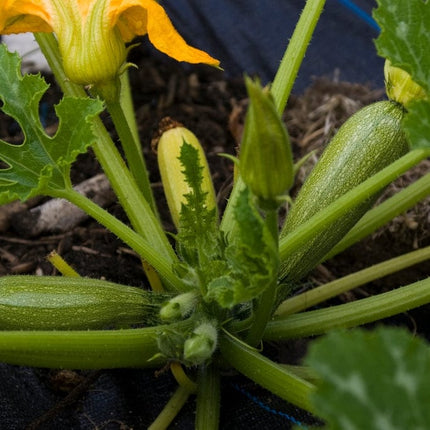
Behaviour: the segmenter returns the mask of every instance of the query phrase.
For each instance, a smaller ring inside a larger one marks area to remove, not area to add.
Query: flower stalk
[[[150,244],[170,262],[176,261],[176,257],[158,220],[153,213],[148,203],[143,196],[139,188],[115,146],[105,127],[100,119],[95,119],[93,131],[98,137],[93,146],[94,152],[111,184],[113,189],[130,220],[133,227],[137,232],[147,239]],[[60,54],[55,38],[52,34],[36,34],[35,36],[51,68],[65,95],[77,97],[86,97],[85,89],[69,81],[59,60]]]

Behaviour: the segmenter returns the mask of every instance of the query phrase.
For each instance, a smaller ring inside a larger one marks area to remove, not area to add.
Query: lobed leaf
[[[392,65],[403,69],[410,74],[413,80],[420,85],[430,96],[430,2],[421,0],[378,0],[379,7],[374,11],[374,16],[381,28],[381,32],[375,43],[379,54],[391,61]],[[405,118],[404,125],[412,149],[430,149],[430,101],[413,102]]]
[[[278,256],[274,240],[263,220],[253,204],[249,189],[245,188],[239,195],[234,212],[238,227],[238,234],[233,242],[229,243],[225,251],[225,257],[228,265],[224,273],[213,279],[208,284],[207,298],[216,300],[222,307],[231,308],[237,304],[249,301],[259,296],[273,281],[277,277],[278,263]]]
[[[401,329],[384,327],[372,331],[358,330],[332,333],[314,342],[310,348],[306,363],[312,367],[323,380],[311,397],[316,413],[326,421],[328,430],[378,430],[382,429],[399,430],[409,429],[426,430],[430,421],[430,386],[428,382],[430,375],[430,347],[425,341],[416,337]]]
[[[47,135],[40,121],[39,114],[39,103],[48,86],[40,75],[20,75],[21,61],[17,54],[9,53],[4,45],[0,45],[0,98],[3,103],[2,110],[16,120],[20,126],[24,135],[24,141],[20,144],[13,144],[0,140],[0,160],[4,166],[0,169],[0,205],[18,199],[25,200],[35,195],[42,194],[50,195],[53,189],[63,189],[69,185],[70,166],[75,160],[78,154],[85,152],[94,139],[92,128],[92,118],[102,111],[103,107],[99,100],[72,98],[64,98],[55,108],[59,121],[58,132],[52,137]]]
[[[403,125],[406,132],[412,149],[430,149],[430,102],[427,100],[423,100],[412,103],[408,112],[403,121]]]
[[[218,239],[216,227],[216,209],[208,209],[206,199],[208,193],[202,190],[203,176],[203,166],[201,166],[199,157],[198,150],[191,145],[184,141],[180,153],[179,159],[184,169],[183,172],[187,183],[191,189],[190,193],[185,194],[187,204],[182,204],[179,222],[179,232],[177,236],[178,251],[183,258],[192,265],[200,265],[217,254],[217,241]]]
[[[377,0],[379,6],[374,12],[374,16],[381,28],[381,33],[375,43],[379,54],[384,57],[389,59],[394,66],[400,67],[409,73],[415,81],[419,84],[430,94],[430,57],[429,53],[430,39],[430,2],[421,0]]]

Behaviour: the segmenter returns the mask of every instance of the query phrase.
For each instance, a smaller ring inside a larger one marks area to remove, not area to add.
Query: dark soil
[[[151,150],[151,140],[157,132],[159,121],[167,116],[181,122],[199,137],[207,153],[222,210],[232,184],[232,163],[218,153],[234,154],[241,134],[246,103],[246,95],[242,79],[224,80],[222,72],[201,66],[184,68],[172,61],[146,55],[146,50],[133,50],[131,61],[140,65],[138,70],[131,69],[131,78],[140,134],[157,202],[167,230],[172,230],[158,174],[155,155]],[[169,375],[164,375],[154,382],[152,371],[103,371],[97,374],[71,373],[4,366],[1,378],[9,378],[9,383],[2,385],[13,393],[0,395],[11,398],[9,410],[3,413],[2,423],[8,423],[8,429],[20,429],[34,423],[33,428],[94,428],[113,429],[146,428],[157,413],[150,405],[153,397],[163,404],[175,386]],[[56,274],[45,258],[53,250],[59,252],[81,275],[105,279],[130,285],[144,286],[146,282],[139,259],[119,240],[94,221],[89,220],[66,232],[45,234],[38,237],[27,237],[15,229],[13,219],[40,202],[39,198],[17,208],[11,217],[0,211],[0,276],[8,274]],[[314,148],[318,154],[341,123],[358,108],[384,97],[382,90],[320,78],[303,95],[291,97],[285,118],[294,146],[296,160]],[[321,283],[402,253],[430,244],[428,201],[416,209],[398,218],[387,227],[316,270],[310,277],[312,283]],[[285,410],[285,405],[242,378],[226,383],[223,389],[228,398],[236,398],[235,402],[224,405],[222,423],[223,428],[257,428],[272,421],[272,428],[287,428],[290,423],[285,413],[304,421],[307,417],[291,406],[286,412],[275,414],[272,410]],[[422,264],[345,295],[336,300],[348,301],[415,281],[429,275],[428,265]],[[429,338],[425,307],[388,321],[407,326]],[[73,172],[73,181],[77,183],[101,171],[91,153],[79,157]],[[0,131],[3,139],[18,142],[21,138],[18,126],[0,113]],[[304,343],[295,342],[270,352],[291,361],[293,356],[303,356]],[[42,101],[48,105],[47,123],[55,124],[51,106],[61,97],[54,84]],[[191,428],[193,405],[189,405],[178,419],[176,428]],[[317,154],[300,170],[298,184],[303,180],[316,159]],[[415,178],[415,172],[400,180],[388,193]],[[108,210],[124,219],[121,208],[114,203]],[[52,407],[51,413],[39,422],[37,418]],[[22,410],[19,403],[28,399],[27,409]],[[424,163],[418,170],[429,170],[429,164]],[[94,386],[105,393],[95,395]],[[26,391],[20,398],[20,390]]]

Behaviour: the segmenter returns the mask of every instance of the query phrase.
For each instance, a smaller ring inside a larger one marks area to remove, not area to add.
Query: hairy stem
[[[148,203],[143,196],[133,177],[125,164],[106,129],[99,118],[95,118],[93,131],[96,135],[97,139],[92,148],[112,186],[134,229],[141,235],[146,238],[151,245],[167,259],[172,262],[178,260],[158,220],[152,211]],[[87,97],[85,90],[80,86],[70,82],[64,72],[58,47],[55,37],[51,34],[43,33],[35,33],[35,37],[65,95],[76,97]]]
[[[220,340],[220,348],[222,355],[227,362],[247,377],[287,401],[312,413],[313,409],[309,399],[310,394],[314,391],[315,386],[297,376],[289,370],[265,357],[254,349],[225,333]]]
[[[122,147],[125,153],[126,160],[132,174],[140,190],[154,213],[156,213],[156,206],[150,184],[148,172],[143,155],[140,142],[135,136],[129,125],[129,122],[119,100],[114,101],[106,100],[106,105],[112,119],[121,142]]]
[[[167,429],[174,419],[178,414],[187,401],[191,393],[185,387],[179,386],[168,402],[163,409],[156,419],[148,428],[148,430],[163,430]]]
[[[277,270],[275,270],[276,276],[266,288],[258,299],[253,323],[250,328],[246,338],[247,343],[252,346],[256,346],[260,342],[267,324],[272,315],[276,299],[277,283]],[[278,214],[277,210],[271,210],[266,213],[266,223],[276,243],[276,247],[278,244],[278,239],[279,235],[278,230]]]
[[[278,318],[284,318],[289,315],[294,314],[323,302],[340,294],[372,281],[402,270],[426,260],[430,259],[430,246],[425,248],[402,255],[364,269],[310,290],[296,296],[289,298],[279,305],[274,315]]]
[[[303,59],[313,33],[325,3],[325,0],[307,0],[304,8],[295,28],[294,32],[289,42],[279,68],[275,76],[272,86],[271,91],[275,99],[276,104],[279,114],[284,111],[286,104],[297,75],[298,71]]]
[[[161,357],[154,357],[158,352],[156,337],[159,330],[158,327],[116,330],[80,331],[0,331],[0,362],[18,365],[53,368],[86,369],[117,368],[136,367],[159,367],[165,360]]]
[[[197,403],[195,426],[195,430],[217,430],[219,425],[220,403],[220,378],[218,370],[213,364],[208,365],[204,365],[199,368],[198,380]]]
[[[430,195],[430,173],[427,174],[382,203],[376,207],[367,212],[342,240],[336,245],[324,259],[326,260],[341,252],[357,242],[388,222],[398,215],[413,207],[418,202]]]
[[[183,282],[173,273],[171,261],[167,259],[164,255],[154,249],[152,245],[144,238],[101,207],[96,204],[86,197],[72,189],[51,192],[53,197],[57,197],[64,198],[79,207],[116,235],[134,250],[156,270],[167,284],[169,290],[175,290],[179,291],[183,290]]]
[[[380,320],[426,304],[430,302],[430,277],[412,284],[384,293],[356,301],[332,307],[291,315],[284,319],[273,320],[268,323],[264,336],[264,340],[284,340],[290,338],[295,338],[318,335],[322,334],[334,329],[343,329],[357,326]]]

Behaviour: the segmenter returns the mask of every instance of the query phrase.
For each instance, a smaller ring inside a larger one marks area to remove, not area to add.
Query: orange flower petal
[[[204,63],[219,67],[219,61],[213,58],[205,52],[192,47],[186,43],[176,30],[170,20],[163,8],[154,0],[110,0],[109,14],[112,26],[117,25],[125,41],[130,41],[134,36],[148,34],[151,43],[160,51],[179,61],[184,61],[190,63]]]
[[[0,33],[5,34],[28,32],[51,32],[52,29],[49,23],[50,21],[50,15],[45,6],[44,1],[28,0],[10,0],[4,2],[0,7]]]

